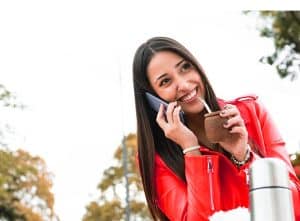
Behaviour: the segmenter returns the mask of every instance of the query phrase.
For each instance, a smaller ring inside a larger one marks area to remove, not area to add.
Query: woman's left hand
[[[227,104],[222,111],[221,110],[220,116],[228,119],[227,123],[223,126],[228,129],[230,133],[235,134],[237,135],[237,139],[220,142],[220,144],[225,150],[229,152],[238,160],[243,161],[245,158],[246,153],[247,149],[248,137],[248,133],[243,120],[237,107],[233,105],[229,104]]]

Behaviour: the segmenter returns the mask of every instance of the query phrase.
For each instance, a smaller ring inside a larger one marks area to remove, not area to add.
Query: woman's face
[[[163,99],[169,102],[176,101],[181,106],[183,111],[187,114],[193,114],[201,112],[204,108],[202,103],[199,99],[199,97],[204,98],[205,96],[203,83],[201,79],[200,75],[194,66],[188,61],[183,58],[177,54],[173,52],[167,51],[162,51],[156,53],[151,60],[148,66],[147,71],[147,76],[151,86],[156,93]]]

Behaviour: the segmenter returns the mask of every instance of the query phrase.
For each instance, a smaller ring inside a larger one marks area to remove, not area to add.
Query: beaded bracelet
[[[192,151],[196,150],[200,148],[199,146],[193,146],[191,147],[186,148],[183,150],[183,154],[185,154]]]
[[[245,165],[243,164],[247,163],[250,158],[250,147],[248,143],[247,145],[247,149],[245,159],[241,161],[237,160],[234,156],[235,155],[231,155],[231,160],[235,165],[240,166]]]

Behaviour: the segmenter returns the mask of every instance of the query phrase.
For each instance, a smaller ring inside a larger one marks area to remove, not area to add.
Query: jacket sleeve
[[[158,204],[160,208],[171,221],[179,220],[182,221],[207,221],[209,216],[220,207],[219,197],[220,193],[217,173],[218,169],[218,160],[219,156],[215,155],[189,156],[185,155],[185,168],[186,182],[175,175],[164,163],[160,158],[156,158],[156,183],[158,200]]]
[[[293,197],[296,220],[300,221],[300,185],[299,181],[291,164],[288,153],[285,147],[285,143],[282,138],[271,116],[263,105],[258,101],[254,101],[255,111],[257,118],[257,122],[253,122],[259,125],[260,129],[256,138],[261,141],[257,142],[264,145],[264,157],[274,157],[278,158],[282,160],[286,163],[289,173],[290,185],[292,192]],[[252,121],[254,121],[254,117],[252,117]]]

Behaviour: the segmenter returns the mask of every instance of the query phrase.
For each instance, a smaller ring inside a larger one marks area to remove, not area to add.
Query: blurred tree
[[[0,101],[2,105],[2,106],[7,107],[20,108],[24,108],[25,106],[19,102],[17,101],[16,96],[7,89],[4,85],[0,84]]]
[[[5,124],[4,129],[0,129],[0,221],[35,221],[58,220],[54,212],[53,206],[54,202],[54,197],[50,190],[52,186],[51,175],[46,169],[46,165],[42,158],[32,156],[27,152],[23,150],[12,151],[8,149],[8,145],[4,142],[5,132],[2,130],[9,129],[9,125]],[[17,102],[16,98],[4,85],[0,84],[0,107],[18,108],[23,109],[25,106]]]
[[[260,18],[261,18],[265,21],[263,27],[259,27],[260,33],[262,37],[272,38],[274,42],[275,50],[272,55],[262,57],[259,61],[275,66],[280,77],[284,78],[288,76],[293,80],[299,74],[300,68],[300,11],[259,11]]]
[[[17,101],[16,96],[7,89],[4,85],[0,84],[0,107],[7,108],[5,107],[14,108],[24,109],[25,107],[26,106]],[[10,132],[11,134],[11,129],[10,125],[1,121],[0,122],[0,147],[7,147],[8,145],[6,141],[5,142],[5,138]]]
[[[22,150],[10,151],[8,149],[2,150],[1,148],[0,153],[0,220],[13,221],[39,221],[54,220],[55,217],[53,208],[54,200],[53,194],[49,191],[52,185],[51,178],[51,174],[46,169],[45,162],[39,157],[33,157],[27,152]]]
[[[86,213],[83,218],[83,221],[106,221],[125,220],[125,182],[123,165],[122,163],[123,157],[122,144],[117,149],[114,155],[115,163],[104,171],[102,179],[97,187],[100,191],[100,196],[98,200],[90,202],[86,207]],[[144,199],[144,196],[136,161],[137,143],[137,139],[135,134],[129,134],[125,140],[125,144],[127,151],[128,160],[127,164],[128,168],[129,185],[130,199],[129,198],[131,220],[144,220],[142,221],[152,220]]]

